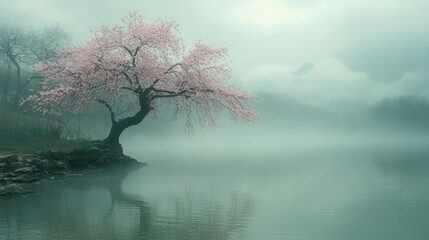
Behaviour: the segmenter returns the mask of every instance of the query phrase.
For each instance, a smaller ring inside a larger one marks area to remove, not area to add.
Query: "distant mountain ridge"
[[[260,101],[256,106],[257,111],[261,114],[263,121],[269,124],[295,125],[308,126],[312,126],[316,127],[321,126],[338,126],[338,124],[344,124],[343,120],[338,116],[326,110],[310,104],[304,103],[286,94],[271,93],[265,92],[260,92],[256,94]]]

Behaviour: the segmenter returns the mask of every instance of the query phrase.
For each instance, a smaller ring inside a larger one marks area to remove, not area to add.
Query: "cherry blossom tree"
[[[197,123],[202,126],[215,126],[217,117],[226,109],[234,120],[241,118],[246,121],[252,121],[258,119],[255,111],[247,108],[253,97],[238,89],[227,84],[231,76],[230,62],[226,60],[227,52],[226,48],[214,48],[199,41],[190,50],[186,49],[178,32],[176,23],[158,20],[148,24],[139,14],[132,13],[124,19],[122,25],[114,26],[104,26],[94,32],[94,37],[83,46],[59,51],[60,60],[47,62],[40,67],[40,72],[45,78],[42,91],[29,97],[25,102],[31,102],[34,109],[44,113],[61,114],[66,111],[83,112],[96,103],[105,108],[110,113],[111,127],[109,135],[103,140],[102,145],[109,148],[120,147],[119,140],[121,133],[129,127],[141,123],[144,118],[164,105],[174,106],[173,117],[184,115],[186,122],[186,130],[191,131]]]

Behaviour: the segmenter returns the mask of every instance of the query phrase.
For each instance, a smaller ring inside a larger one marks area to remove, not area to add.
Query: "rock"
[[[21,161],[28,164],[32,162],[31,161],[36,157],[33,155],[24,155],[20,156]]]
[[[43,167],[43,170],[45,170],[49,172],[52,172],[65,170],[67,169],[67,165],[62,161],[54,161],[50,160],[52,161],[47,161]]]
[[[70,153],[70,155],[83,155],[87,152],[85,150],[81,149],[73,149]]]
[[[25,173],[31,173],[35,170],[31,167],[25,167],[21,168],[17,169],[16,168],[15,173],[20,173],[18,174]]]
[[[7,178],[11,178],[16,176],[16,174],[12,173],[6,173],[5,176]]]
[[[11,179],[12,182],[17,183],[31,183],[39,181],[44,178],[45,178],[45,176],[41,174],[23,174]]]
[[[97,161],[102,155],[102,150],[100,148],[96,147],[91,147],[93,148],[90,148],[88,152],[85,154],[88,156],[88,160],[91,161]]]
[[[70,167],[77,169],[83,169],[87,167],[89,163],[86,157],[84,156],[74,156],[70,158],[69,158],[68,162],[69,162]]]
[[[22,185],[14,183],[15,184],[9,184],[5,186],[0,187],[0,197],[13,197],[24,194],[34,192],[34,191],[27,189],[23,188]]]
[[[35,158],[33,159],[29,162],[33,167],[34,167],[38,169],[42,170],[46,169],[47,166],[49,161],[47,160],[43,160]]]
[[[39,156],[43,155],[43,151],[41,150],[37,150],[36,152],[35,150],[35,155],[39,155]]]
[[[88,151],[88,152],[93,151],[97,151],[102,152],[103,150],[101,148],[97,147],[91,147]]]
[[[1,162],[0,165],[0,172],[5,171],[7,166],[7,164],[3,162]]]
[[[19,162],[19,161],[17,162],[13,162],[9,164],[9,170],[12,171],[13,171],[20,168],[24,167],[24,163],[23,162]]]
[[[106,165],[110,163],[111,163],[111,156],[102,156],[94,163],[98,166]]]
[[[49,151],[49,155],[52,159],[57,160],[64,160],[65,158],[65,154],[66,156],[65,152],[62,151],[57,149],[52,149]]]
[[[1,162],[9,164],[15,162],[19,162],[19,158],[18,155],[10,155],[8,156],[4,156],[0,157],[0,164]]]

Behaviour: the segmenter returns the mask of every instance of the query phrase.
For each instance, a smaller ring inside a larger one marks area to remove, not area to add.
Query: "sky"
[[[370,104],[386,97],[401,95],[428,95],[429,83],[429,27],[427,29],[429,1],[425,0],[274,0],[177,0],[173,1],[161,0],[154,1],[142,0],[72,0],[0,0],[0,22],[11,22],[31,28],[56,23],[61,25],[70,33],[75,44],[80,44],[91,38],[90,30],[103,25],[117,24],[131,11],[137,11],[149,21],[157,18],[178,21],[181,34],[187,44],[200,40],[216,46],[229,48],[234,70],[234,79],[251,91],[269,91],[287,94],[301,101],[321,106],[331,106],[337,102],[358,101]]]

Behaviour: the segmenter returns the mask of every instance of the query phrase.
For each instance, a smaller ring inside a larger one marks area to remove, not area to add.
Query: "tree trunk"
[[[15,95],[12,102],[12,108],[16,110],[19,106],[19,102],[21,97],[22,91],[21,74],[21,68],[18,62],[15,58],[11,57],[10,58],[10,59],[16,68],[16,90]]]
[[[112,119],[112,126],[109,135],[102,141],[101,146],[104,148],[110,149],[120,155],[122,154],[122,147],[119,141],[120,137],[124,130],[130,127],[138,124],[142,122],[143,120],[152,109],[149,104],[149,100],[142,100],[141,103],[141,109],[133,116],[129,117],[116,121]]]

